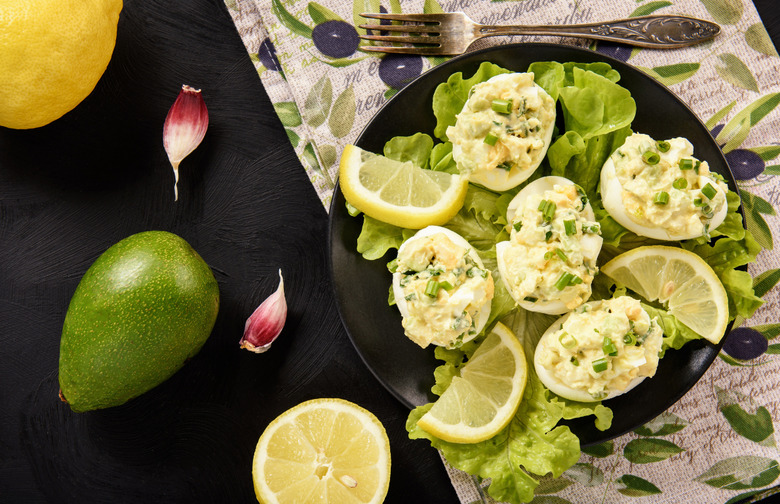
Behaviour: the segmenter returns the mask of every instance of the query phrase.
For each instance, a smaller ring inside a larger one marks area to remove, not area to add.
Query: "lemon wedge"
[[[522,398],[527,379],[527,363],[522,345],[514,334],[503,324],[498,322],[463,368],[459,376],[453,377],[452,382],[427,413],[418,420],[418,425],[427,432],[443,440],[458,443],[475,443],[491,438],[504,428],[512,419]]]
[[[304,402],[284,412],[269,424],[259,439],[254,456],[252,472],[257,500],[264,504],[278,504],[312,502],[323,504],[382,504],[388,490],[391,466],[389,441],[384,427],[372,413],[349,401],[333,398],[321,398]]]
[[[387,223],[410,229],[420,229],[429,225],[442,225],[455,216],[463,205],[469,180],[462,176],[420,168],[409,162],[400,162],[364,150],[352,145],[346,145],[340,161],[339,181],[342,192],[349,203],[367,215]]]
[[[624,253],[612,259],[601,268],[602,272],[638,294],[648,301],[658,301],[664,304],[674,317],[711,343],[718,343],[724,335],[728,322],[729,309],[726,291],[715,272],[703,259],[694,253],[680,248],[665,246],[642,246]]]

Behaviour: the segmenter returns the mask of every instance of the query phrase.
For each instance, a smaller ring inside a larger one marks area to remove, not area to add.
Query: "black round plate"
[[[355,144],[366,150],[381,153],[385,142],[393,137],[423,132],[432,136],[436,122],[430,105],[436,87],[453,73],[463,72],[464,77],[470,77],[484,60],[514,71],[526,71],[529,64],[536,61],[583,62],[605,61],[621,73],[620,84],[630,90],[638,106],[632,129],[660,139],[682,136],[691,140],[698,158],[707,160],[711,170],[724,176],[733,191],[737,186],[721,151],[707,129],[689,108],[664,86],[630,65],[588,50],[550,44],[516,44],[490,48],[460,56],[430,70],[408,85],[384,105],[359,136]],[[347,212],[343,194],[337,188],[330,209],[330,247],[331,273],[339,312],[348,334],[361,357],[380,382],[399,400],[410,408],[436,400],[430,389],[434,382],[433,370],[441,361],[435,360],[433,348],[422,349],[405,337],[397,309],[387,303],[391,276],[385,265],[395,256],[392,250],[386,257],[372,261],[365,260],[355,249],[363,218],[351,217]],[[688,343],[680,350],[666,352],[655,376],[628,393],[605,402],[615,412],[611,428],[605,431],[596,430],[592,417],[566,422],[584,445],[597,444],[632,430],[659,415],[686,393],[701,377],[718,354],[720,347],[701,340]]]

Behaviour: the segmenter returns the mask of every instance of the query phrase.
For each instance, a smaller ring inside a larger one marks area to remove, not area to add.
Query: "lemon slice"
[[[614,258],[601,268],[602,272],[635,292],[648,301],[659,301],[665,304],[672,315],[695,332],[712,343],[718,343],[724,335],[728,322],[729,309],[726,291],[718,277],[709,265],[700,257],[694,253],[680,248],[664,246],[643,246],[629,251]]]
[[[411,162],[400,162],[361,149],[353,145],[347,145],[343,151],[340,163],[339,183],[346,200],[352,205],[369,216],[390,224],[411,229],[420,229],[429,225],[441,225],[450,220],[462,207],[469,181],[463,176],[419,168]]]
[[[505,427],[512,419],[522,398],[527,378],[527,363],[522,345],[511,331],[501,323],[497,323],[461,371],[460,376],[453,377],[452,382],[427,413],[418,420],[418,425],[427,432],[444,440],[457,443],[474,443],[491,438]]]
[[[276,504],[314,502],[322,504],[381,504],[388,490],[391,463],[389,442],[384,427],[372,413],[353,403],[340,399],[326,398],[306,401],[284,412],[270,423],[259,439],[254,456],[252,473],[257,500],[264,504]]]

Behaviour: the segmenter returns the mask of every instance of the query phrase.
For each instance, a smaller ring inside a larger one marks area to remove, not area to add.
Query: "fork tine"
[[[413,33],[438,33],[438,27],[421,25],[367,25],[361,24],[358,28],[377,31],[387,31]]]
[[[386,20],[406,21],[415,22],[440,22],[442,18],[439,14],[401,14],[379,13],[362,13],[361,16],[367,18]]]
[[[371,35],[361,35],[360,38],[364,40],[380,41],[390,43],[437,43],[438,37],[407,36],[393,36]]]
[[[429,55],[440,55],[447,54],[439,47],[407,47],[361,46],[360,50],[368,52],[380,52],[385,53],[406,54]]]

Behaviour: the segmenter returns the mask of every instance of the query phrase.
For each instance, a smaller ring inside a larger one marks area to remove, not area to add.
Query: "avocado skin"
[[[64,321],[60,349],[59,374],[60,393],[74,411],[81,412],[120,405],[167,380],[198,352],[209,336],[216,320],[219,307],[219,288],[211,269],[185,240],[174,234],[162,231],[148,231],[132,235],[115,244],[100,256],[83,276],[72,298]]]

